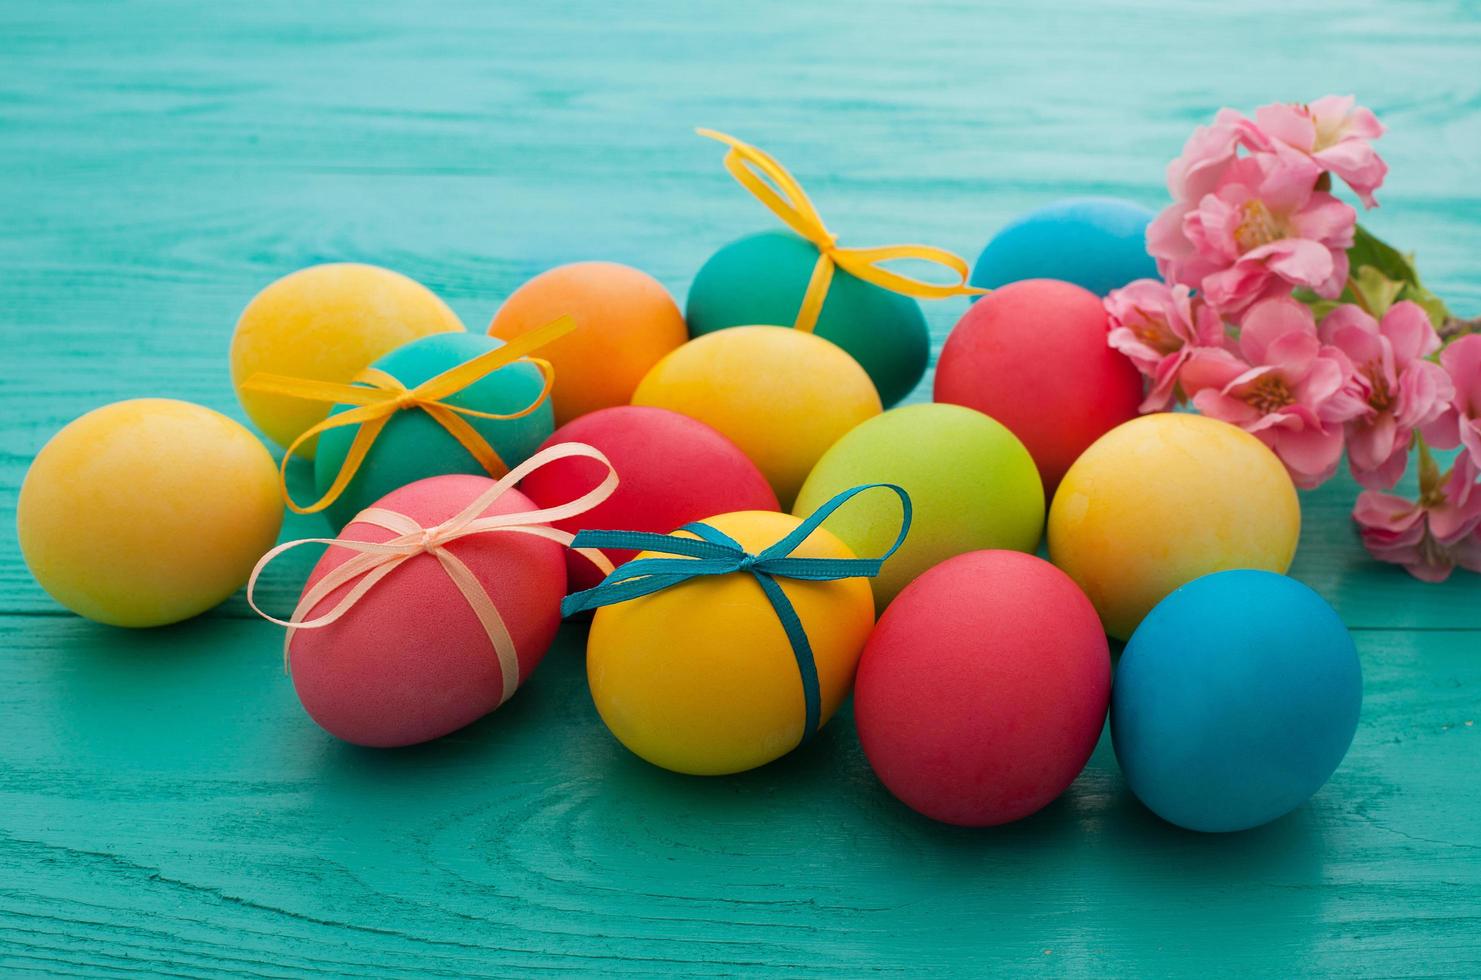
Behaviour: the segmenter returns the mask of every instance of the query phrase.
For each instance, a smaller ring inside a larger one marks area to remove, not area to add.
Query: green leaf
[[[1381,317],[1410,284],[1403,281],[1395,281],[1373,265],[1366,265],[1352,271],[1347,289],[1359,295],[1366,310],[1376,318]]]
[[[1369,307],[1376,317],[1398,300],[1412,300],[1423,308],[1438,329],[1452,316],[1443,302],[1423,285],[1415,267],[1412,255],[1406,255],[1375,236],[1361,225],[1356,225],[1354,245],[1348,251],[1350,270],[1350,284],[1357,284],[1365,304],[1371,302]],[[1349,290],[1344,290],[1344,297],[1349,296]]]

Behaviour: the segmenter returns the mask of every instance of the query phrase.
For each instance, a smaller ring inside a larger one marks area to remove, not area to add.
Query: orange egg
[[[556,371],[552,400],[557,426],[600,408],[627,404],[639,382],[653,365],[688,339],[686,324],[672,298],[659,282],[640,270],[610,262],[583,262],[561,266],[534,277],[511,294],[493,318],[488,333],[507,341],[568,314],[576,321],[578,329],[542,348],[536,355],[550,361]]]

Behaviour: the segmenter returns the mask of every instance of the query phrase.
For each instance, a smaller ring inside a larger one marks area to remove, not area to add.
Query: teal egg
[[[336,529],[344,527],[357,513],[397,488],[424,478],[446,474],[484,474],[484,469],[456,439],[423,410],[411,409],[398,411],[384,427],[345,492],[324,511]],[[505,343],[483,334],[454,332],[423,336],[392,351],[372,364],[411,388]],[[444,399],[449,404],[487,412],[511,413],[524,408],[539,395],[544,383],[539,369],[531,362],[517,362],[505,366]],[[554,429],[553,409],[548,399],[528,416],[501,421],[462,416],[490,444],[508,466],[513,467],[533,454]],[[342,465],[358,427],[345,425],[320,435],[315,460],[315,491],[321,495],[331,486]],[[336,404],[331,415],[347,410],[350,406]]]
[[[685,315],[693,337],[730,327],[752,325],[793,326],[820,252],[806,239],[787,231],[769,231],[744,237],[723,247],[703,265],[691,286]],[[875,384],[885,408],[900,401],[914,389],[927,369],[930,336],[917,300],[876,286],[836,268],[814,332],[845,350],[861,364]]]

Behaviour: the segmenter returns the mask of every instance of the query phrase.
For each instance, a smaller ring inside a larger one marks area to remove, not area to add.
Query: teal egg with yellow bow
[[[760,325],[795,326],[821,253],[817,246],[791,231],[776,230],[746,236],[720,249],[700,268],[688,295],[686,317],[692,337],[735,326]],[[917,300],[861,279],[836,267],[812,331],[849,353],[864,368],[876,386],[885,407],[897,403],[915,388],[924,374],[929,358],[929,337],[925,319]]]
[[[323,509],[336,530],[350,523],[356,514],[392,491],[423,478],[447,474],[486,474],[486,466],[433,413],[410,404],[394,412],[385,422],[343,491]],[[504,341],[482,334],[455,332],[425,336],[399,347],[374,362],[371,369],[383,381],[393,379],[408,390],[504,345]],[[516,416],[542,397],[546,381],[539,366],[529,360],[511,362],[438,400],[450,407],[491,415]],[[487,418],[457,413],[452,426],[483,441],[505,467],[513,467],[533,454],[554,429],[553,408],[546,397],[531,412],[511,418]],[[316,494],[321,498],[331,491],[349,455],[360,425],[345,425],[321,433],[314,462]],[[330,413],[331,419],[356,407],[339,403]]]

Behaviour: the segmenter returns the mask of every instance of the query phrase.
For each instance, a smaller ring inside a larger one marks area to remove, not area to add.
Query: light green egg
[[[948,404],[919,404],[893,409],[868,420],[847,433],[820,458],[798,494],[792,513],[807,516],[838,492],[860,484],[885,482],[902,486],[911,497],[915,515],[907,540],[872,582],[879,611],[923,571],[955,555],[983,549],[1006,549],[1032,553],[1040,541],[1045,516],[1044,493],[1033,459],[1021,442],[1004,426],[976,410]],[[878,556],[887,550],[898,530],[899,504],[892,496],[865,494],[853,499],[824,523],[860,557]]]

